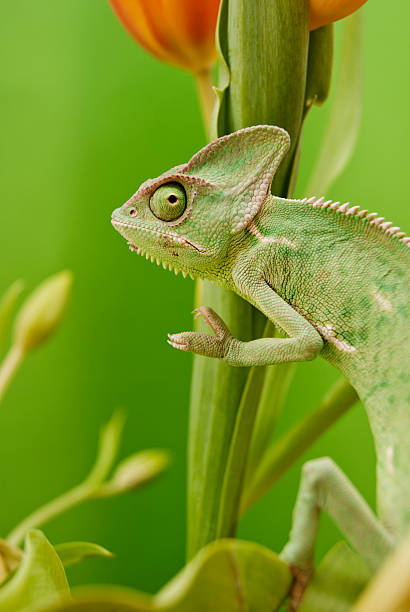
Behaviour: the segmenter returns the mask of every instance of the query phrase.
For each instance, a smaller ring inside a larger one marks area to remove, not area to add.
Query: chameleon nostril
[[[129,211],[129,215],[133,217],[137,216],[137,210],[135,208],[131,208]]]

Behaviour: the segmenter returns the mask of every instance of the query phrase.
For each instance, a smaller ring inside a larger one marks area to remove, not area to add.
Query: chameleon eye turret
[[[150,200],[150,209],[156,217],[163,221],[172,221],[177,219],[182,215],[186,208],[186,200],[187,200],[185,191],[181,184],[173,182],[162,185],[154,192]]]

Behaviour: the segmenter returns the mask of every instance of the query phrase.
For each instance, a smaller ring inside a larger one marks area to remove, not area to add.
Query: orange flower
[[[148,51],[161,60],[185,69],[195,73],[206,71],[216,58],[215,41],[215,32],[220,0],[109,0],[113,8],[120,20],[131,35],[135,39]]]
[[[341,19],[349,15],[359,9],[367,0],[310,0],[310,29],[313,30],[319,27]]]

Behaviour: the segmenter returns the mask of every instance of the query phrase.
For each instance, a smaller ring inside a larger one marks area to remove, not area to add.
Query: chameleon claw
[[[168,338],[167,340],[168,344],[174,348],[185,351],[189,351],[189,350],[186,344],[175,342],[172,338],[174,337],[170,334],[168,334]]]

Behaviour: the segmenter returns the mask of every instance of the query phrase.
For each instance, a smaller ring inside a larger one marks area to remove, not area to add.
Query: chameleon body
[[[212,281],[237,293],[260,310],[287,334],[288,338],[266,338],[245,342],[233,338],[223,321],[209,308],[201,307],[196,314],[205,317],[215,335],[185,332],[168,336],[170,344],[179,349],[222,359],[236,367],[311,360],[319,354],[339,369],[356,389],[367,410],[376,445],[378,485],[378,520],[331,460],[310,462],[304,473],[290,540],[282,555],[301,567],[311,565],[318,507],[326,508],[374,568],[410,527],[410,391],[406,360],[409,356],[410,278],[410,239],[383,218],[354,206],[321,198],[285,199],[270,195],[270,184],[281,159],[289,147],[289,137],[284,130],[271,126],[254,126],[221,138],[203,148],[186,164],[174,168],[154,180],[147,180],[125,205],[113,212],[112,223],[127,240],[132,249],[169,268]],[[369,533],[366,545],[364,534],[367,526]]]

